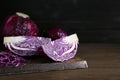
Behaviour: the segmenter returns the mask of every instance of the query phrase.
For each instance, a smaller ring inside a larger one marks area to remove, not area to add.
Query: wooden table
[[[100,44],[80,44],[77,55],[75,56],[80,56],[82,58],[87,60],[89,68],[85,69],[66,70],[62,71],[54,71],[46,72],[36,73],[28,74],[12,75],[4,76],[0,76],[0,80],[26,80],[24,79],[29,80],[120,80],[120,44],[104,44],[98,43]]]

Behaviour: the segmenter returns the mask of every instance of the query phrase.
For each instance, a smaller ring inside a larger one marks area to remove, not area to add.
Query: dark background
[[[42,32],[45,28],[50,27],[54,25],[58,25],[70,34],[75,33],[77,33],[79,37],[81,43],[95,42],[104,43],[120,43],[120,1],[118,0],[3,0],[3,1],[1,0],[0,5],[0,26],[2,26],[4,21],[7,16],[12,14],[18,11],[21,12],[28,14],[31,18],[33,20],[34,20],[39,27]]]

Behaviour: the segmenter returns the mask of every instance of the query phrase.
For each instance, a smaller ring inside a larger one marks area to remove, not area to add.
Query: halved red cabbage
[[[48,38],[49,37],[53,40],[59,39],[59,38],[67,36],[67,33],[62,29],[58,26],[54,26],[50,27],[49,29],[47,29],[46,33],[48,34]]]
[[[0,66],[3,67],[11,66],[16,67],[25,65],[27,62],[26,60],[21,57],[18,56],[11,53],[12,52],[7,52],[4,51],[0,52]]]
[[[3,27],[3,34],[1,35],[6,36],[24,36],[22,35],[26,36],[24,35],[30,36],[34,36],[38,35],[39,30],[36,24],[31,20],[29,16],[23,13],[17,12],[16,13],[16,14],[11,15],[7,18]]]
[[[51,39],[49,38],[40,37],[30,36],[16,36],[12,37],[4,37],[4,43],[5,47],[6,47],[12,52],[18,55],[22,56],[26,56],[39,55],[38,51],[37,53],[39,47],[41,47],[41,46],[49,43],[50,41],[51,43]]]
[[[72,34],[72,35],[64,37],[61,38],[50,42],[48,44],[42,45],[43,50],[46,55],[50,58],[55,61],[62,61],[60,62],[73,58],[74,57],[77,51],[78,45],[79,42],[77,41],[79,41],[77,35],[78,34]]]

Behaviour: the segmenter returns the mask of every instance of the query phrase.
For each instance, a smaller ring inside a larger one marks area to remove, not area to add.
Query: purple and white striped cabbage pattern
[[[10,66],[16,67],[24,65],[28,62],[27,61],[21,57],[18,56],[13,54],[10,52],[6,52],[2,51],[1,53],[0,51],[0,66],[2,67],[7,66],[5,67]]]
[[[61,38],[51,42],[47,44],[42,46],[43,49],[47,56],[48,56],[55,61],[64,61],[70,59],[74,57],[77,51],[78,45],[78,39],[76,35],[77,34],[73,34],[73,35]],[[74,38],[76,39],[73,41],[68,40],[70,41],[67,40],[70,39],[71,39]]]
[[[16,39],[14,38],[19,38],[19,37],[22,38],[22,40],[20,41],[15,42],[17,41],[14,42],[5,42],[5,39],[4,42],[5,46],[8,47],[9,50],[14,53],[21,56],[28,56],[37,55],[38,54],[37,49],[43,45],[44,45],[50,42],[52,40],[49,38],[40,37],[30,36],[20,36],[16,37],[13,38]]]

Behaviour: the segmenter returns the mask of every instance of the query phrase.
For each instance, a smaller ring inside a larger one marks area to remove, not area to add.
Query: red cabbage
[[[1,35],[6,36],[21,36],[25,35],[30,36],[37,36],[39,31],[39,30],[36,24],[31,20],[29,16],[23,13],[18,12],[15,14],[11,15],[7,18],[3,27],[3,34]]]
[[[50,43],[43,45],[42,46],[44,53],[50,58],[55,61],[64,61],[70,59],[74,57],[77,51],[78,45],[78,38],[76,34],[72,34],[72,35],[60,38],[61,39],[57,39],[55,40],[50,42]]]
[[[49,38],[40,37],[32,36],[15,36],[13,37],[4,37],[4,43],[5,47],[6,47],[12,52],[18,55],[22,56],[26,56],[39,55],[40,51],[38,54],[38,48],[42,47],[41,46],[46,44],[50,42],[52,40]]]
[[[18,56],[11,53],[12,52],[7,52],[3,51],[1,52],[0,53],[0,66],[3,67],[11,66],[16,67],[25,65],[27,62],[24,58]]]
[[[54,27],[49,27],[51,28],[47,29],[46,33],[48,34],[48,38],[49,37],[53,40],[59,39],[59,38],[67,36],[67,33],[62,29],[58,26],[52,26]]]

